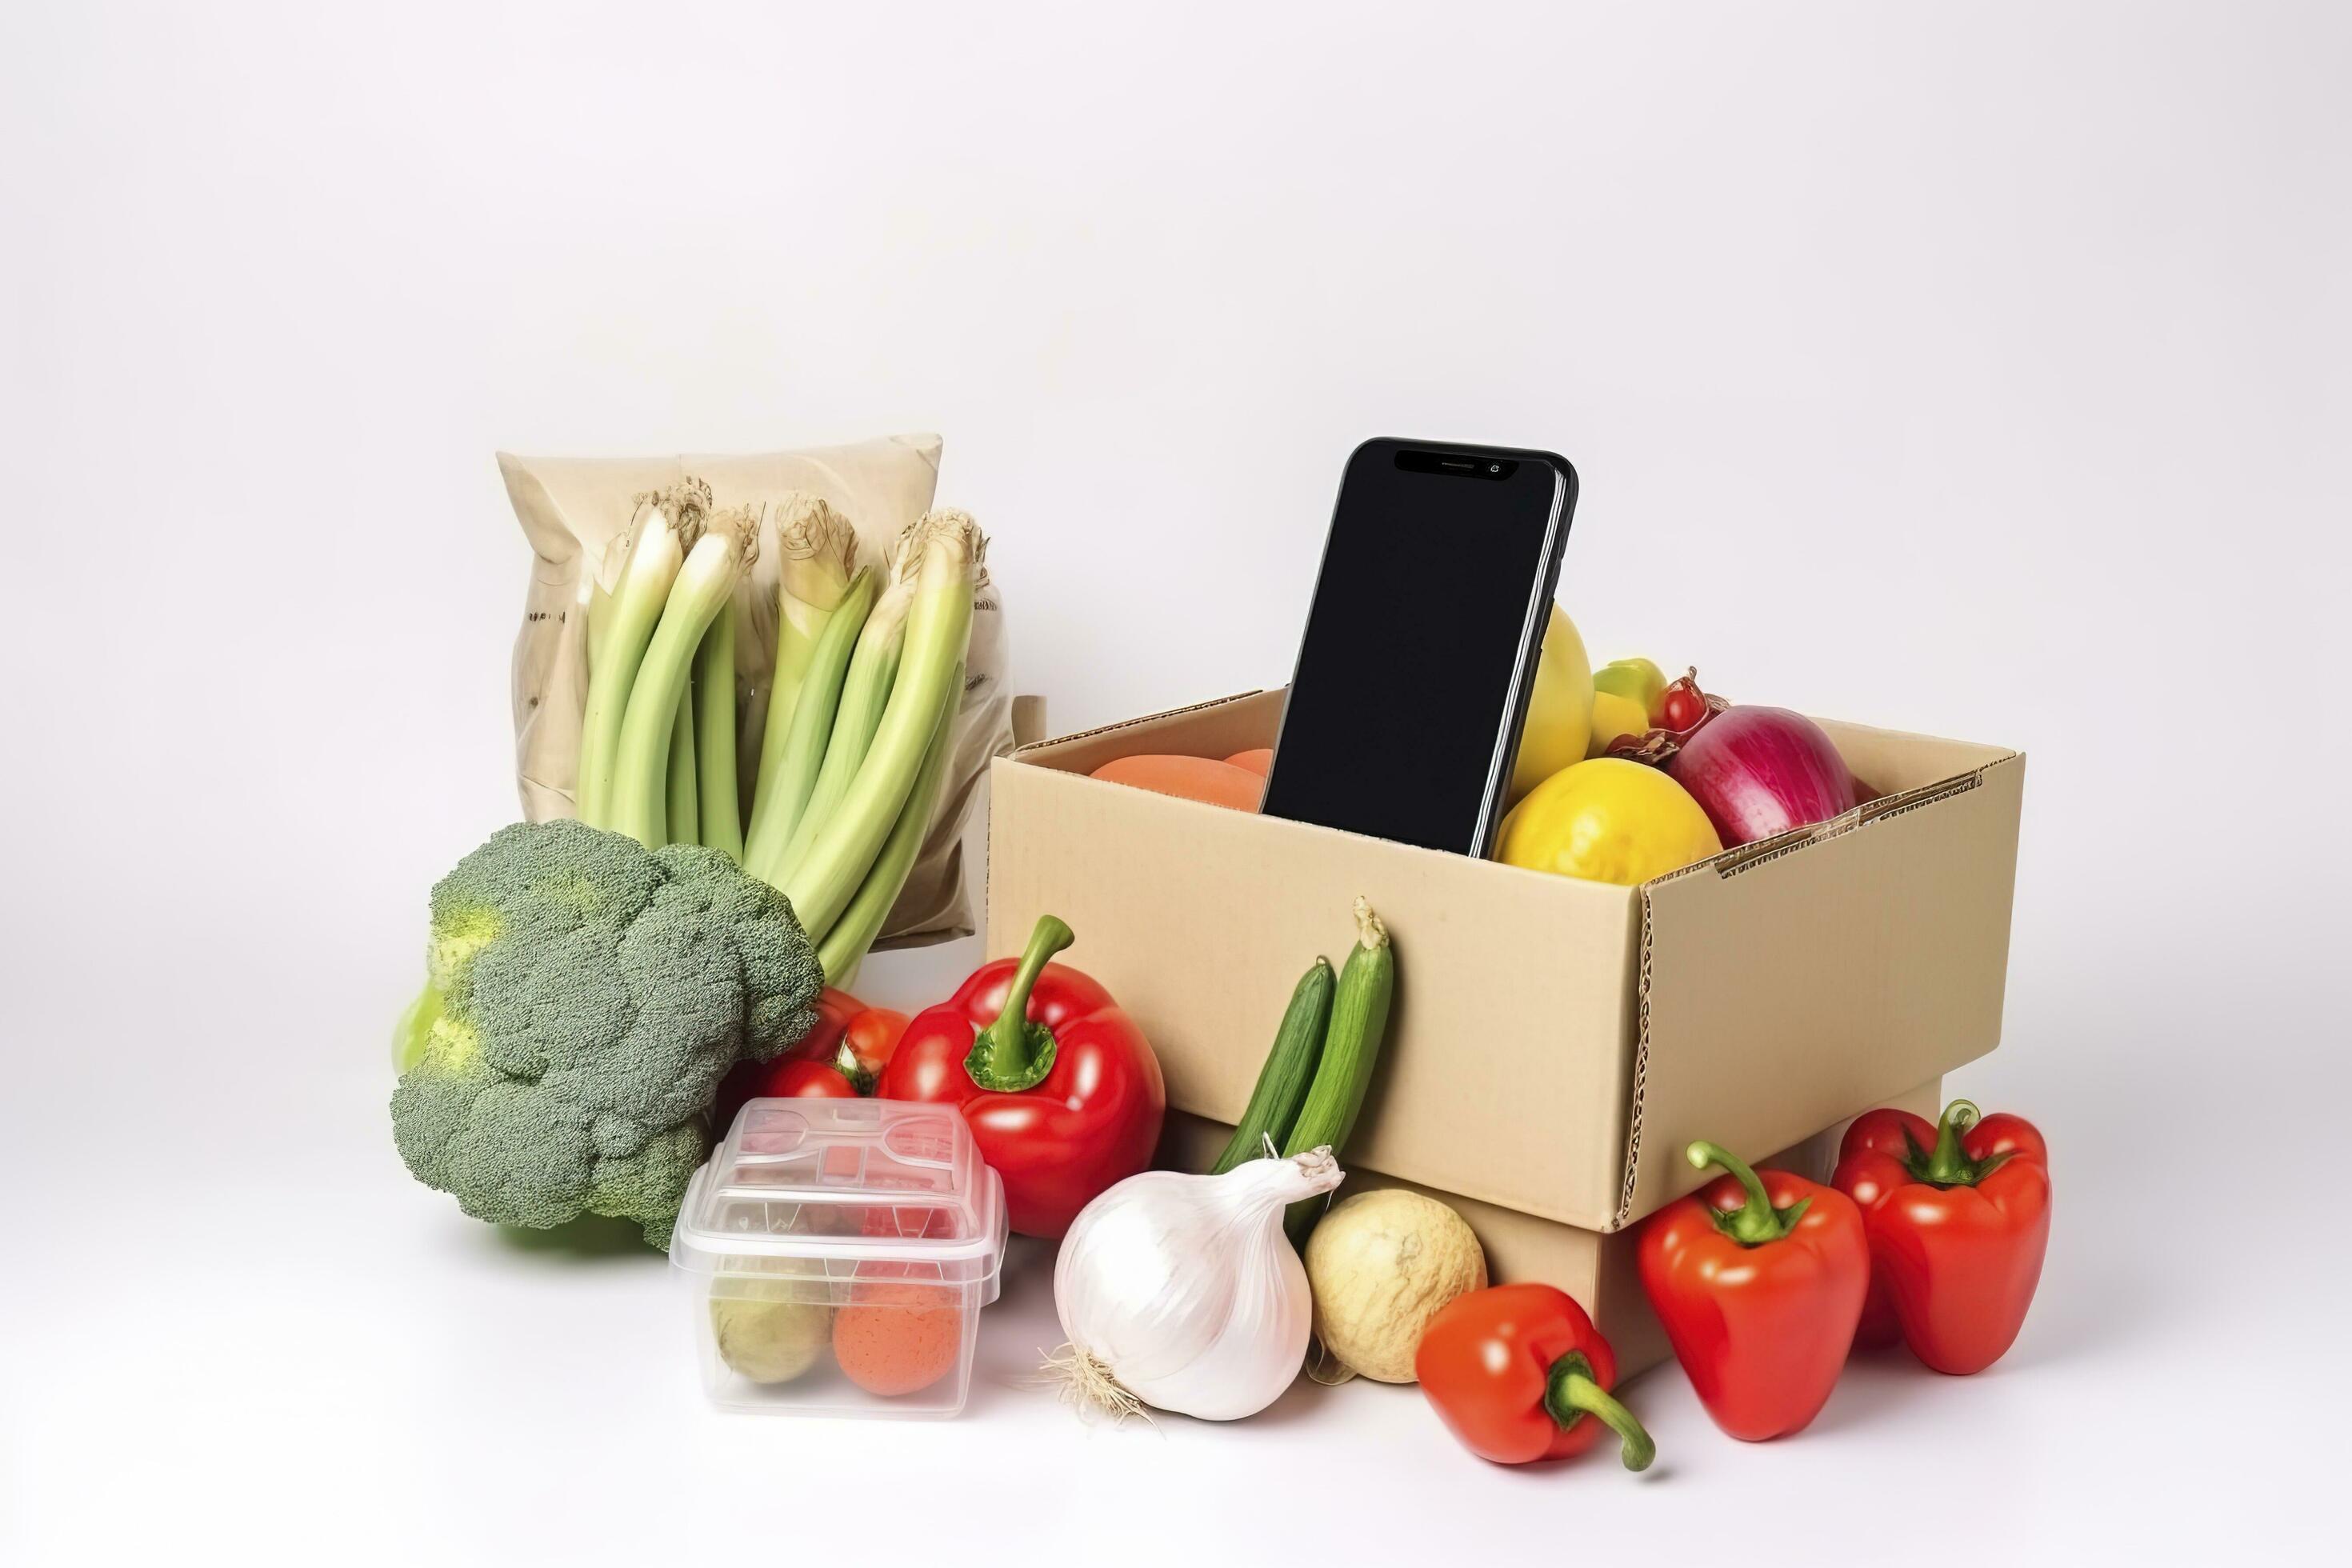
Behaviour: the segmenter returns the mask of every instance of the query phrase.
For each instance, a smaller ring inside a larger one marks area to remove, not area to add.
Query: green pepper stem
[[[1781,1239],[1790,1233],[1811,1202],[1809,1197],[1785,1210],[1774,1209],[1757,1173],[1749,1165],[1718,1145],[1703,1141],[1691,1143],[1685,1152],[1688,1162],[1698,1170],[1720,1164],[1740,1183],[1747,1198],[1738,1210],[1714,1212],[1713,1217],[1718,1229],[1743,1247],[1757,1247]]]
[[[1956,1100],[1947,1106],[1939,1121],[1935,1148],[1918,1172],[1923,1180],[1940,1186],[1971,1184],[1981,1173],[1962,1147],[1961,1135],[1982,1118],[1979,1107],[1967,1100]]]
[[[997,1017],[980,1032],[966,1061],[967,1071],[982,1088],[999,1092],[1019,1092],[1041,1082],[1052,1067],[1055,1041],[1049,1028],[1026,1019],[1028,1004],[1036,981],[1051,958],[1075,942],[1074,933],[1065,921],[1050,914],[1040,917],[1012,980],[1003,1008]]]
[[[1593,1374],[1592,1363],[1580,1352],[1570,1352],[1553,1363],[1549,1374],[1544,1403],[1547,1411],[1564,1431],[1589,1415],[1601,1420],[1621,1437],[1622,1461],[1629,1470],[1639,1471],[1647,1468],[1655,1457],[1654,1442],[1634,1415],[1601,1386]]]

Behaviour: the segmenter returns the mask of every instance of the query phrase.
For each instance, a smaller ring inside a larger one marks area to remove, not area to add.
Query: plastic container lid
[[[689,1184],[672,1241],[671,1262],[678,1269],[698,1275],[816,1281],[883,1277],[914,1278],[964,1289],[958,1294],[972,1307],[996,1300],[1008,1226],[1001,1180],[982,1161],[961,1113],[952,1106],[879,1100],[764,1099],[745,1105],[724,1141]]]

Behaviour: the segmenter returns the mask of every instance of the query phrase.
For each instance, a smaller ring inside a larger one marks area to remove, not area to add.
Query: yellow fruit
[[[1593,691],[1588,654],[1575,625],[1555,602],[1550,612],[1510,786],[1509,799],[1517,800],[1547,778],[1584,758],[1590,736]]]
[[[1649,730],[1647,714],[1640,703],[1630,698],[1595,689],[1587,756],[1597,757],[1604,754],[1612,742],[1624,735],[1640,736]]]
[[[1634,701],[1647,713],[1654,716],[1659,700],[1668,681],[1664,672],[1655,662],[1643,657],[1612,661],[1593,672],[1595,690],[1610,692]]]
[[[1687,792],[1660,770],[1617,757],[1578,762],[1544,781],[1506,816],[1495,858],[1516,867],[1633,887],[1720,852],[1722,845],[1704,812]]]

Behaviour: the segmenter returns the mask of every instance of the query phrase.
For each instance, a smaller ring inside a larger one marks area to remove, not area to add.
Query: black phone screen
[[[1345,471],[1262,807],[1266,814],[1443,850],[1481,855],[1495,826],[1516,748],[1517,727],[1546,622],[1554,574],[1573,500],[1573,474],[1565,462],[1544,454],[1379,440],[1357,449]]]

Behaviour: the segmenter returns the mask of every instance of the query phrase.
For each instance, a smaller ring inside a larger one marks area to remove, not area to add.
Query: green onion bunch
[[[911,871],[941,794],[971,626],[974,585],[986,542],[968,513],[935,510],[904,530],[880,566],[854,570],[855,530],[822,499],[794,494],[775,511],[772,545],[782,553],[775,605],[740,605],[761,545],[761,518],[747,509],[715,510],[708,485],[693,479],[639,499],[630,529],[614,542],[590,593],[588,689],[576,791],[580,818],[653,846],[688,841],[717,848],[785,893],[835,985],[848,984]],[[749,801],[738,787],[738,631],[774,626],[774,670]]]

